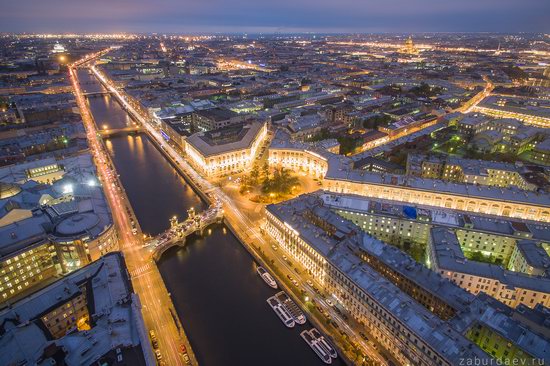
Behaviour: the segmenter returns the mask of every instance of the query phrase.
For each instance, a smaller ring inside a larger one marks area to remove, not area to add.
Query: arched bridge
[[[108,95],[112,93],[108,91],[98,91],[96,92],[91,92],[83,93],[84,96],[89,98],[98,97],[105,95]]]
[[[182,246],[185,244],[186,237],[194,233],[202,234],[205,228],[212,224],[221,222],[223,218],[223,209],[220,203],[212,204],[206,211],[196,214],[193,209],[188,210],[189,216],[184,222],[178,222],[176,218],[171,219],[171,228],[152,239],[145,244],[145,247],[148,247],[154,260],[158,261],[164,252],[175,245]]]
[[[115,135],[141,132],[143,131],[143,127],[139,126],[127,126],[129,127],[117,128],[107,129],[103,129],[99,130],[99,134],[103,137],[109,137]]]

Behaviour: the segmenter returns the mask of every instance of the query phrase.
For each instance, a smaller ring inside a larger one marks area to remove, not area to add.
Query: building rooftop
[[[550,118],[550,112],[548,111],[550,104],[547,100],[542,99],[497,95],[491,95],[482,100],[479,104],[479,107],[508,111],[537,117]]]
[[[74,272],[68,276],[0,311],[0,349],[12,351],[0,353],[0,364],[7,365],[23,364],[34,365],[46,365],[50,357],[61,357],[65,365],[93,364],[112,351],[120,348],[123,359],[128,355],[127,361],[132,360],[132,364],[145,365],[145,360],[141,346],[142,342],[146,342],[145,329],[138,305],[137,298],[133,293],[123,258],[120,253],[110,253],[93,263]],[[85,291],[91,320],[91,329],[80,331],[76,330],[54,340],[40,318],[63,305]]]
[[[239,124],[211,131],[195,133],[185,140],[187,143],[197,150],[204,156],[208,157],[244,149],[250,148],[257,137],[264,127],[264,123],[257,122],[253,122],[248,124]]]
[[[416,262],[403,252],[372,237],[351,222],[342,218],[331,210],[317,194],[308,194],[277,204],[267,205],[266,210],[290,228],[339,271],[351,280],[355,285],[375,299],[378,304],[398,318],[411,331],[418,335],[452,363],[458,363],[460,359],[476,357],[482,359],[490,357],[462,335],[476,323],[482,322],[522,348],[529,354],[546,360],[550,351],[550,342],[522,326],[508,315],[504,316],[496,316],[500,314],[511,314],[512,309],[485,294],[473,295],[424,266]],[[448,320],[444,321],[397,287],[360,257],[365,251],[396,272],[440,299],[455,310],[455,315]],[[517,337],[516,329],[525,334],[525,338]],[[446,229],[442,228],[442,235],[446,235]]]
[[[549,271],[550,267],[550,257],[547,251],[543,248],[542,243],[537,242],[532,240],[521,240],[516,243],[518,249],[529,266],[536,268],[544,272]]]
[[[533,205],[546,207],[550,206],[550,194],[522,190],[515,188],[504,188],[452,182],[434,179],[414,177],[404,175],[375,173],[363,170],[353,169],[353,162],[374,154],[358,154],[351,158],[314,148],[311,144],[291,140],[289,135],[278,130],[270,145],[270,149],[290,149],[300,151],[312,151],[321,156],[328,162],[328,169],[324,179],[331,180],[336,180],[385,186],[395,186],[405,188],[409,187],[420,191],[447,193],[468,198],[475,197],[502,202],[503,199],[511,202],[528,203]],[[436,126],[435,125],[421,131],[421,132]]]
[[[218,122],[228,120],[234,117],[238,116],[238,113],[232,111],[232,110],[224,108],[216,107],[217,108],[201,109],[196,111],[195,113],[205,118]]]
[[[431,228],[431,238],[430,243],[434,261],[438,269],[444,271],[449,271],[468,274],[480,277],[493,279],[512,288],[519,288],[546,293],[550,293],[550,278],[545,278],[507,270],[498,265],[473,261],[466,258],[463,253],[455,233],[448,228],[438,227]]]
[[[94,166],[89,153],[54,162],[64,166],[59,178],[51,184],[43,183],[38,183],[28,176],[28,169],[51,166],[54,160],[50,159],[0,169],[2,176],[0,180],[18,183],[8,183],[18,187],[19,192],[12,196],[0,199],[0,256],[10,256],[30,245],[43,242],[44,240],[69,241],[85,238],[92,239],[98,237],[113,225],[110,209],[103,192],[102,187],[98,184]]]

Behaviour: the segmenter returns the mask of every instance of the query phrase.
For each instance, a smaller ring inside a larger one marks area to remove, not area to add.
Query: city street
[[[151,265],[152,260],[149,251],[143,248],[143,237],[141,232],[133,232],[133,228],[126,208],[129,203],[123,192],[113,182],[118,180],[116,173],[109,168],[112,164],[102,142],[98,137],[98,132],[84,96],[79,85],[75,69],[71,67],[70,74],[76,98],[86,130],[87,136],[101,182],[110,205],[114,220],[119,230],[119,236],[120,248],[124,254],[129,273],[139,272],[139,276],[132,278],[132,283],[135,291],[139,296],[142,306],[142,312],[147,329],[155,331],[159,344],[162,364],[171,365],[185,365],[181,350],[181,344],[185,345],[192,363],[196,365],[196,360],[174,309],[171,299],[156,265]]]
[[[132,116],[144,126],[145,130],[151,138],[155,139],[165,152],[185,173],[191,179],[205,192],[212,194],[223,203],[225,218],[249,250],[256,253],[256,257],[260,257],[255,246],[259,245],[266,250],[270,250],[272,243],[270,239],[262,234],[260,230],[261,221],[257,219],[253,221],[244,212],[250,212],[250,202],[242,201],[245,207],[242,207],[223,190],[204,178],[169,144],[163,138],[159,131],[151,124],[147,118],[138,113],[136,109],[120,91],[103,75],[92,65],[91,70],[101,81],[118,99]],[[306,285],[306,278],[299,278],[299,285],[306,289],[309,298],[322,306],[339,325],[354,343],[360,345],[366,355],[381,364],[386,364],[386,362],[369,343],[362,339],[358,332],[350,327],[345,320],[328,305],[323,297],[315,292],[310,286]],[[282,253],[272,253],[279,268],[284,268],[285,274],[297,276],[296,272],[282,258]],[[251,211],[256,213],[256,218],[260,210],[256,209]],[[303,308],[305,299],[299,299]],[[287,280],[279,279],[280,283]]]

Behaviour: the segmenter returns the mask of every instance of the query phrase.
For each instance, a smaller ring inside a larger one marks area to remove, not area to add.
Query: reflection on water
[[[154,146],[145,136],[137,135],[111,137],[107,142],[107,148],[111,152],[113,160],[143,231],[147,234],[154,235],[166,230],[169,226],[169,219],[175,215],[180,219],[185,219],[187,215],[187,209],[192,206],[199,211],[205,207],[201,200]]]
[[[285,327],[265,301],[276,292],[267,286],[256,273],[254,262],[246,250],[223,224],[209,228],[204,237],[192,236],[188,238],[185,247],[169,249],[159,263],[159,268],[173,299],[178,314],[184,326],[201,365],[214,366],[237,366],[324,365],[298,334],[309,325],[289,329]],[[189,208],[194,207],[198,212],[206,206],[148,139],[142,135],[129,135],[109,138],[106,144],[144,233],[155,235],[169,227],[169,220],[174,214],[184,220]],[[94,116],[103,116],[110,121],[126,121],[126,114],[119,105],[103,98],[94,98],[97,102],[90,102]],[[342,365],[339,359],[333,365]]]

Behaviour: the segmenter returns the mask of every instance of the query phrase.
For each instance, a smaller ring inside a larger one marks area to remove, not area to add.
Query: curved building
[[[0,184],[0,302],[13,299],[34,287],[38,287],[54,278],[71,272],[98,259],[106,253],[118,250],[118,238],[109,207],[102,190],[95,177],[95,172],[90,155],[85,155],[68,158],[62,161],[65,171],[60,178],[51,184],[37,182],[33,180],[18,180],[19,176],[16,168],[10,167],[9,174],[1,174],[5,181]],[[50,160],[44,160],[41,164],[51,164]],[[33,165],[40,166],[41,162],[36,160]]]

